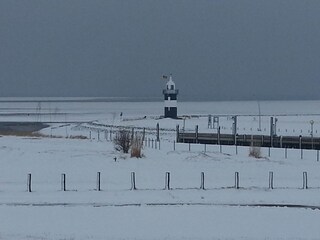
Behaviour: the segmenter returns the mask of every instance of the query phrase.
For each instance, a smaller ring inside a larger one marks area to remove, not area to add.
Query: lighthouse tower
[[[164,117],[167,118],[171,118],[176,119],[177,117],[177,96],[179,91],[175,88],[175,84],[172,79],[172,75],[170,75],[169,79],[166,84],[166,89],[163,90],[164,100],[165,104],[164,113]],[[165,79],[168,79],[166,78],[168,77],[164,76]]]

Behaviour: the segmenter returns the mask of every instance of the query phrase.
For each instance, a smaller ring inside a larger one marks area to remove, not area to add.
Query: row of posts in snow
[[[219,116],[216,116],[208,115],[208,128],[211,129],[217,129],[217,131],[220,131],[221,129],[219,122]],[[270,125],[269,130],[270,128],[270,133],[271,139],[273,136],[277,136],[277,132],[281,132],[281,129],[277,129],[277,126],[278,118],[274,117],[270,117]],[[238,126],[238,117],[237,115],[229,117],[233,120],[233,121],[231,129],[232,129],[232,134],[236,135],[237,134]],[[312,120],[308,123],[310,123],[310,128],[308,132],[312,138],[314,134],[314,124],[315,122]],[[259,132],[263,130],[261,127],[261,117],[259,114],[259,125],[257,129]],[[293,133],[299,132],[294,129],[293,128]],[[288,129],[285,129],[285,132],[288,132]],[[254,129],[250,128],[250,132]],[[264,128],[264,132],[268,129]],[[302,133],[303,132],[301,128],[300,133]],[[242,129],[246,131],[246,128]],[[318,132],[316,131],[315,131],[316,134]]]
[[[288,151],[299,151],[300,153],[300,159],[304,159],[304,151],[314,151],[315,153],[316,162],[320,160],[320,150],[315,150],[293,149],[283,148],[283,155],[285,159],[288,159]],[[249,148],[251,147],[234,145],[234,152],[237,156],[239,153],[238,149],[241,148]],[[199,150],[199,144],[194,144],[188,143],[188,151],[192,151],[192,147],[196,147],[196,150]],[[221,153],[231,154],[231,152],[229,151],[224,151],[224,147],[223,145],[218,145],[220,154]],[[274,151],[278,151],[279,153],[279,149],[268,147],[268,157],[271,157],[272,155],[272,150]],[[210,145],[204,144],[200,144],[203,145],[203,152],[205,152],[205,154],[208,150],[208,146],[217,146],[217,145],[213,145],[209,144]],[[173,143],[173,151],[176,151],[177,147],[177,144],[175,140]],[[232,146],[225,146],[226,147],[230,149],[231,149]]]
[[[164,190],[170,190],[174,189],[171,185],[171,173],[166,171],[165,176],[165,181]],[[238,189],[240,189],[240,176],[239,172],[235,172],[234,177],[234,184],[233,188]],[[137,190],[136,177],[136,176],[135,172],[131,172],[131,186],[130,190]],[[67,189],[66,174],[64,173],[62,174],[61,175],[61,191],[67,191]],[[209,190],[209,189],[205,187],[205,173],[201,171],[200,180],[200,185],[199,189],[204,190]],[[302,177],[302,189],[308,189],[308,183],[307,172],[303,172]],[[100,191],[102,190],[101,185],[101,172],[97,172],[96,183],[96,191]],[[32,175],[28,173],[27,180],[27,190],[28,192],[32,192]],[[274,189],[274,174],[273,172],[269,172],[269,189]],[[180,190],[184,188],[178,188]],[[142,191],[143,189],[138,188]]]
[[[114,135],[120,130],[115,130],[111,128],[108,132],[108,130],[102,130],[94,128],[89,128],[89,134],[88,138],[91,139],[96,139],[99,141],[103,140],[103,139],[107,141],[113,141]],[[160,142],[160,126],[158,122],[156,125],[155,136],[156,134],[154,141]],[[142,134],[142,138],[145,142],[146,138],[145,139],[146,132],[146,128],[139,128],[141,129],[140,132]],[[129,130],[127,131],[131,131],[132,137],[133,137],[136,132],[135,130],[137,130],[135,128],[127,127],[128,128],[122,127]]]

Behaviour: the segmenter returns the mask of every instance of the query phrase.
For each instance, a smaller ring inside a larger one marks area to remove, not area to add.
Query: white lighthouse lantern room
[[[177,96],[179,92],[178,89],[176,89],[174,81],[172,79],[172,75],[170,75],[169,79],[166,84],[166,89],[163,90],[164,100],[165,107],[164,108],[164,117],[166,118],[170,118],[177,119]],[[164,76],[165,79],[168,79],[168,77]]]

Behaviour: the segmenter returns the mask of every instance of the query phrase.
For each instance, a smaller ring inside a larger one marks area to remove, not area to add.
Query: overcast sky
[[[0,96],[63,96],[146,97],[162,98],[162,89],[165,84],[162,75],[172,73],[177,86],[180,90],[179,98],[186,100],[236,100],[251,99],[255,100],[290,99],[320,99],[320,0],[210,0],[206,1],[198,0],[160,0],[156,1],[148,0],[85,0],[0,0]]]

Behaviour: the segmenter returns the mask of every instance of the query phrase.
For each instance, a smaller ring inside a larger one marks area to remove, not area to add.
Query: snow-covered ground
[[[181,103],[181,115],[202,115],[182,120],[159,119],[162,109],[160,103],[76,103],[50,102],[50,109],[59,108],[62,115],[49,115],[43,112],[47,103],[41,103],[41,109],[34,110],[36,114],[31,116],[25,113],[32,108],[32,102],[14,102],[1,107],[1,121],[31,120],[35,117],[42,121],[57,122],[41,132],[49,137],[36,138],[27,136],[23,137],[7,136],[0,137],[0,239],[320,239],[320,229],[317,224],[320,220],[320,164],[317,160],[317,151],[303,151],[302,160],[300,150],[288,149],[287,153],[282,149],[270,149],[262,149],[262,159],[248,158],[249,148],[229,146],[207,146],[196,144],[178,144],[174,147],[175,127],[177,123],[191,129],[196,125],[202,126],[203,131],[207,130],[207,117],[200,117],[210,114],[223,116],[220,125],[224,122],[226,127],[230,120],[227,115],[241,115],[244,120],[243,125],[257,124],[256,108],[253,112],[249,106],[256,106],[256,102],[248,102],[242,106],[237,103]],[[108,132],[106,137],[103,133],[120,126],[141,127],[151,128],[146,137],[154,139],[155,135],[154,130],[157,123],[162,127],[161,136],[161,146],[144,146],[143,152],[146,157],[135,159],[115,151]],[[283,117],[283,129],[290,126],[296,129],[303,125],[307,135],[310,119],[315,121],[315,130],[320,119],[317,110],[318,102],[284,102],[285,107],[279,103],[261,102],[261,111],[265,105],[266,119],[272,116]],[[165,172],[171,172],[170,190],[165,190]],[[131,172],[136,172],[136,190],[131,190]],[[269,189],[269,171],[274,172],[274,189]],[[27,192],[27,176],[32,173],[32,192]],[[61,173],[66,173],[66,191],[61,190]],[[97,172],[101,172],[101,191],[96,191]],[[240,189],[235,189],[235,171],[240,173]],[[303,171],[308,173],[308,189],[303,189]],[[205,175],[205,190],[200,189],[200,175],[203,171]],[[88,139],[74,139],[69,136],[86,136]],[[220,104],[226,107],[219,109]],[[71,123],[65,124],[64,119]]]

